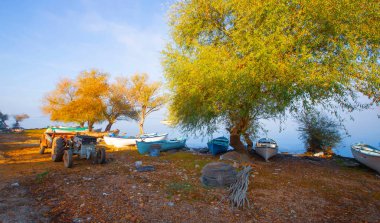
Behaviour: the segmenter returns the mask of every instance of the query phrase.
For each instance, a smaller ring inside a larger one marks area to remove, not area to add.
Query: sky
[[[168,6],[165,2],[155,1],[117,0],[88,1],[72,0],[59,1],[41,0],[37,1],[31,0],[1,0],[0,5],[0,74],[1,78],[0,111],[10,114],[26,113],[31,116],[31,120],[25,121],[25,125],[34,124],[33,119],[42,116],[40,109],[42,99],[45,94],[53,89],[58,81],[64,77],[75,78],[81,71],[93,68],[109,73],[113,77],[124,75],[129,76],[137,72],[147,72],[152,80],[163,80],[162,69],[160,63],[160,52],[163,48],[167,40],[168,30],[165,19]]]
[[[169,40],[169,30],[166,17],[171,0],[160,1],[156,0],[68,0],[62,1],[40,0],[0,0],[0,7],[0,111],[10,115],[26,113],[31,117],[22,123],[25,128],[44,127],[58,123],[49,122],[49,117],[43,115],[40,109],[44,95],[55,88],[57,82],[64,77],[75,78],[81,71],[95,68],[110,74],[111,78],[119,76],[130,76],[135,73],[142,72],[148,73],[151,79],[164,81],[163,72],[160,62],[161,58],[161,51]],[[347,152],[347,146],[354,142],[361,141],[370,143],[376,146],[380,145],[380,119],[376,118],[380,111],[379,106],[368,110],[351,114],[356,121],[349,121],[348,114],[342,114],[347,120],[345,124],[351,136],[346,138],[341,146]],[[283,123],[284,130],[279,133],[279,122],[265,121],[265,126],[269,131],[267,135],[277,140],[284,151],[293,149],[298,150],[303,148],[302,142],[298,139],[297,124],[294,120],[290,119]],[[167,116],[165,108],[149,116],[145,128],[149,132],[160,132],[165,131],[175,136],[182,134],[176,129],[170,129],[160,123]],[[137,134],[138,130],[136,122],[117,122],[115,127],[132,134]],[[193,137],[188,142],[199,145],[205,142],[201,138]],[[223,134],[228,134],[222,131],[214,135]],[[12,118],[7,124],[13,123]]]

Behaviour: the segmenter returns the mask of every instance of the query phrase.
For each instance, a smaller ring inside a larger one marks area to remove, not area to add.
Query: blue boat
[[[138,151],[140,154],[144,154],[149,153],[150,149],[152,145],[160,145],[160,152],[166,151],[174,149],[180,149],[186,146],[186,139],[173,139],[171,140],[164,140],[153,142],[148,142],[140,141],[142,142],[137,141],[136,144]]]
[[[210,151],[214,156],[221,153],[227,152],[229,145],[229,140],[225,137],[219,137],[214,139],[213,139],[207,143],[207,145]]]

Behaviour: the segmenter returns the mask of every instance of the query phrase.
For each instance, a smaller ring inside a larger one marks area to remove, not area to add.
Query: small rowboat
[[[262,138],[261,140],[260,138],[256,144],[255,149],[256,153],[265,159],[265,161],[268,161],[268,159],[274,156],[278,153],[278,146],[276,142],[272,139],[266,138]]]
[[[229,145],[229,140],[225,137],[220,137],[213,139],[207,143],[207,145],[212,155],[214,155],[214,156],[218,154],[227,152]]]
[[[160,152],[176,149],[180,149],[184,147],[185,147],[186,141],[186,139],[173,139],[171,140],[165,140],[153,142],[139,141],[136,142],[136,145],[139,153],[141,154],[145,154],[149,152],[152,145],[160,145]]]
[[[351,151],[355,159],[361,163],[372,169],[373,169],[379,173],[380,173],[380,150],[372,146],[365,144],[356,144],[351,147]]]
[[[104,141],[105,141],[107,145],[112,145],[118,148],[119,148],[132,145],[136,145],[136,141],[154,142],[159,141],[165,140],[167,138],[168,134],[167,133],[165,134],[159,134],[161,135],[155,134],[149,134],[141,135],[140,137],[126,136],[104,136]]]
[[[61,126],[59,127],[50,127],[47,129],[46,129],[45,133],[67,133],[84,132],[88,131],[88,128],[86,127],[67,127]]]

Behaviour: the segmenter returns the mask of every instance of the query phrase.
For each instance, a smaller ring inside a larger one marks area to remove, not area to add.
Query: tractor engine
[[[73,138],[73,149],[76,151],[78,151],[78,156],[79,154],[80,158],[84,158],[88,159],[92,156],[90,155],[93,154],[96,152],[96,148],[97,138],[95,137],[82,135],[78,135]]]

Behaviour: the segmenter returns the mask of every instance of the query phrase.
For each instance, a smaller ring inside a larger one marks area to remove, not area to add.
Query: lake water
[[[380,112],[379,106],[375,109],[352,113],[354,121],[348,120],[344,123],[350,135],[349,137],[345,137],[341,144],[334,149],[336,153],[343,156],[352,157],[350,146],[355,143],[362,142],[378,147],[380,146],[380,120],[377,116]],[[285,130],[279,131],[280,127],[278,123],[271,121],[264,121],[265,126],[268,130],[268,134],[259,137],[270,137],[277,141],[280,152],[301,153],[305,151],[303,143],[299,140],[298,136],[299,134],[297,130],[298,126],[294,120],[289,119],[281,125]],[[162,110],[150,115],[145,124],[145,132],[150,133],[154,132],[161,133],[169,133],[169,138],[183,137],[185,134],[178,129],[169,127],[159,122],[165,119],[165,110]],[[213,137],[226,136],[228,139],[229,133],[221,128],[219,132],[207,137],[196,136],[188,135],[187,147],[197,148],[206,147],[207,141]],[[30,128],[45,127],[49,125],[55,125],[60,123],[50,122],[47,117],[43,117],[32,117],[21,124],[26,128]],[[136,122],[120,121],[114,124],[113,129],[117,128],[129,135],[138,135],[138,126]],[[95,125],[95,128],[104,128],[106,124]]]

